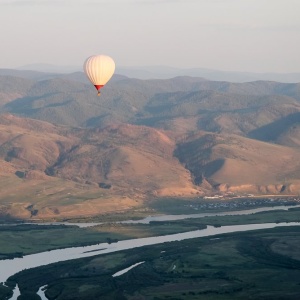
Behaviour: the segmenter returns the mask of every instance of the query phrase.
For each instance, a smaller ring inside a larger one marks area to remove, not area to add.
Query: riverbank
[[[102,237],[103,248],[96,247],[89,250],[89,246],[85,243],[84,252],[88,254],[83,257],[88,257],[100,254],[104,254],[109,248],[122,244],[121,239],[124,242],[129,241],[133,238],[139,239],[154,236],[162,236],[164,238],[173,233],[182,234],[188,234],[189,231],[194,232],[201,228],[205,228],[210,225],[206,230],[210,228],[221,228],[221,226],[228,225],[243,228],[239,225],[246,226],[258,223],[275,223],[275,228],[281,222],[299,222],[299,206],[294,206],[272,207],[260,208],[252,210],[209,214],[177,215],[154,217],[141,220],[142,225],[133,220],[132,224],[119,222],[106,224],[98,224],[97,226],[80,228],[73,226],[66,226],[62,224],[54,225],[49,224],[37,225],[28,225],[24,224],[15,226],[0,226],[0,242],[7,246],[11,243],[11,247],[21,247],[23,250],[41,252],[37,251],[37,247],[49,246],[56,247],[60,243],[62,249],[66,242],[73,246],[78,245],[83,237],[90,242],[96,240],[93,244],[100,244]],[[13,264],[9,263],[5,269],[13,268]],[[16,242],[16,237],[22,237],[23,241]],[[114,234],[122,238],[114,240]],[[56,253],[51,251],[45,253]],[[8,239],[6,242],[4,236]],[[12,251],[8,254],[12,255]],[[68,257],[73,258],[69,254]],[[15,260],[5,261],[11,262]],[[23,258],[31,256],[28,255]],[[116,251],[125,250],[121,249]],[[21,230],[22,234],[19,234]],[[42,283],[47,284],[48,282]]]
[[[149,201],[143,205],[136,208],[123,211],[116,211],[95,216],[85,216],[74,218],[60,218],[59,215],[52,219],[40,219],[33,216],[27,221],[34,223],[67,223],[79,224],[94,223],[104,223],[132,220],[139,220],[149,216],[176,215],[202,213],[208,213],[221,212],[236,211],[275,206],[279,206],[300,205],[300,196],[278,195],[268,196],[262,195],[260,196],[229,197],[221,198],[217,197],[214,199],[205,199],[200,197],[195,199],[186,198],[188,199],[171,198],[155,199]],[[23,223],[27,220],[18,220],[11,218],[0,218],[0,224],[6,224]]]
[[[17,281],[21,290],[36,292],[42,285],[49,284],[45,295],[50,299],[64,300],[79,299],[135,299],[141,297],[145,299],[154,299],[158,296],[185,299],[198,299],[200,294],[202,299],[245,299],[246,295],[256,295],[256,299],[265,299],[266,293],[271,296],[276,292],[281,297],[286,293],[300,293],[300,288],[296,281],[291,278],[289,285],[285,284],[284,290],[280,282],[287,276],[300,274],[300,263],[290,257],[296,253],[289,250],[282,249],[282,241],[289,247],[300,234],[300,223],[286,223],[282,224],[253,224],[238,226],[208,227],[207,229],[166,236],[123,241],[113,244],[103,244],[86,247],[57,250],[13,260],[14,268],[28,268],[42,264],[51,263],[59,260],[64,262],[24,271],[10,278]],[[112,277],[118,272],[142,261],[145,262],[120,276]],[[1,271],[7,269],[3,260],[0,264]],[[1,273],[1,280],[5,279]],[[271,288],[274,283],[276,288]],[[6,272],[6,278],[10,275]]]
[[[0,226],[0,259],[9,259],[35,253],[57,249],[80,246],[86,246],[98,243],[102,243],[106,242],[110,243],[122,240],[172,234],[195,230],[204,228],[208,225],[216,226],[227,225],[233,225],[257,223],[295,222],[300,221],[299,205],[285,206],[263,207],[241,211],[237,211],[206,213],[183,215],[168,215],[152,217],[148,217],[144,219],[102,224],[94,223],[78,223],[79,229],[75,224],[65,223],[19,224],[21,225]]]

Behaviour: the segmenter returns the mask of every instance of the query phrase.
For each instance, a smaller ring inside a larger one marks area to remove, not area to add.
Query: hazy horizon
[[[120,70],[130,70],[151,71],[155,72],[156,71],[162,71],[167,70],[176,72],[177,71],[185,71],[200,70],[210,72],[230,73],[251,74],[255,74],[259,75],[268,74],[280,75],[289,74],[300,74],[300,70],[296,72],[265,72],[261,71],[256,72],[246,71],[238,71],[213,68],[195,67],[176,67],[168,65],[139,65],[137,66],[133,65],[129,66],[117,65],[116,68],[116,74]],[[45,63],[30,63],[32,64],[27,64],[19,66],[12,68],[8,68],[7,69],[18,70],[31,70],[45,72],[50,72],[51,70],[55,70],[55,72],[64,73],[68,73],[82,71],[83,73],[83,65],[68,65]],[[0,69],[5,69],[7,68],[1,68]]]
[[[298,73],[300,69],[299,53],[300,49],[300,19],[298,15],[300,8],[300,1],[294,0],[167,0],[91,0],[87,1],[75,0],[71,3],[65,0],[0,0],[0,30],[3,46],[0,59],[0,68],[16,68],[26,65],[39,63],[63,66],[81,66],[88,56],[101,53],[110,55],[119,67],[165,66],[184,69],[199,68],[224,71],[266,73]]]

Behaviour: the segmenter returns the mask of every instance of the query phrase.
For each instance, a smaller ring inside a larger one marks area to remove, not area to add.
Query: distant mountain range
[[[201,68],[177,68],[165,66],[157,66],[127,67],[117,66],[116,73],[122,75],[132,78],[143,79],[168,79],[179,76],[201,77],[209,80],[235,82],[245,82],[261,80],[268,81],[275,81],[289,83],[295,83],[300,82],[300,73],[270,73],[238,72],[217,70]],[[82,66],[57,66],[49,64],[30,64],[32,65],[27,65],[17,68],[19,70],[32,70],[41,72],[62,73],[82,72]]]
[[[33,71],[1,69],[0,77],[0,215],[9,214],[16,217],[29,218],[33,216],[41,218],[77,216],[107,212],[118,209],[123,210],[137,206],[147,199],[158,197],[194,197],[219,194],[298,195],[300,191],[300,83],[288,83],[269,81],[256,81],[244,83],[234,83],[226,81],[210,81],[200,77],[180,76],[168,79],[138,79],[116,74],[104,88],[101,97],[97,97],[96,91],[82,72],[62,74]]]

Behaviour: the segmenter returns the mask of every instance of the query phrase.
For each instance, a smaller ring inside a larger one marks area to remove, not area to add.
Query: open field
[[[146,217],[164,214],[172,214],[177,215],[186,214],[209,213],[221,212],[234,210],[234,211],[250,209],[261,207],[267,207],[287,205],[295,205],[300,203],[300,198],[288,196],[272,197],[268,198],[261,196],[262,197],[234,198],[208,200],[201,197],[196,199],[186,198],[159,198],[146,201],[144,204],[138,203],[136,207],[131,209],[110,211],[97,216],[74,217],[64,218],[59,218],[58,215],[55,219],[59,221],[82,222],[113,222],[127,220],[133,220],[142,219]]]
[[[147,205],[153,212],[163,214],[191,214],[211,212],[221,212],[235,210],[233,211],[240,210],[251,209],[259,207],[264,207],[286,205],[294,205],[300,203],[300,197],[282,196],[274,196],[272,197],[258,196],[256,197],[240,197],[238,198],[232,197],[217,199],[205,199],[201,197],[194,199],[184,198],[180,199],[172,198],[168,198],[156,199],[148,202]]]

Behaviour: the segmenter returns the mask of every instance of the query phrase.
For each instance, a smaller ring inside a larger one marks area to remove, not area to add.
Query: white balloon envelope
[[[85,73],[93,85],[94,85],[98,92],[98,95],[100,95],[100,90],[110,79],[113,75],[115,70],[115,64],[112,58],[106,55],[93,55],[86,59],[86,60],[83,67]]]

